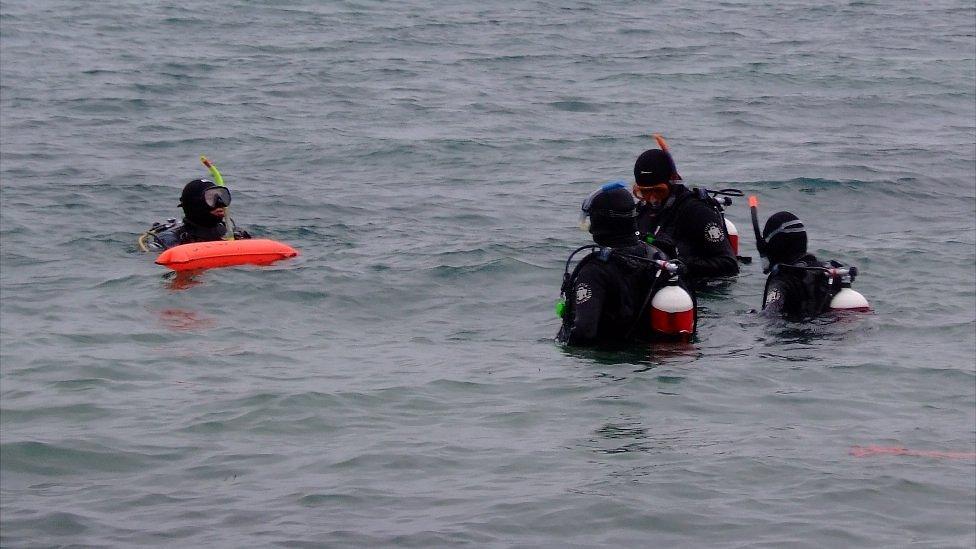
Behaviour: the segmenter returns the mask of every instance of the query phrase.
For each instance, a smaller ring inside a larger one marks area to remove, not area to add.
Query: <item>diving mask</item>
[[[634,208],[631,208],[626,211],[621,211],[604,208],[599,208],[593,209],[594,201],[605,193],[619,189],[627,190],[626,185],[620,181],[615,181],[605,184],[594,191],[583,201],[579,218],[579,225],[582,231],[589,232],[592,223],[591,218],[592,214],[616,218],[629,218],[636,217],[636,212]]]
[[[231,195],[229,189],[217,186],[206,189],[203,193],[203,199],[205,204],[210,208],[220,208],[229,206],[231,202]]]

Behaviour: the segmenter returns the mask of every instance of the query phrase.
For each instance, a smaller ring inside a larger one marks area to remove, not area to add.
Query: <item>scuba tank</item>
[[[871,310],[869,303],[861,293],[852,289],[849,287],[842,287],[840,291],[832,298],[830,305],[831,310],[852,310],[862,312],[867,312]]]
[[[723,216],[725,223],[729,241],[733,249],[733,253],[737,256],[739,256],[739,234],[737,229],[735,225],[727,218]]]
[[[680,284],[679,275],[684,269],[682,264],[672,261],[656,260],[659,268],[659,276],[667,273],[668,278],[666,285],[657,290],[652,299],[650,320],[652,329],[655,333],[672,338],[688,339],[694,334],[696,327],[696,308],[692,296]]]
[[[838,284],[841,285],[831,299],[829,306],[830,310],[850,310],[864,312],[871,311],[870,306],[866,298],[859,292],[851,288],[851,284],[858,274],[857,268],[853,266],[849,267],[837,266],[836,268],[832,265],[836,262],[831,262],[832,267],[827,269],[827,274],[832,286],[834,281],[839,279]]]

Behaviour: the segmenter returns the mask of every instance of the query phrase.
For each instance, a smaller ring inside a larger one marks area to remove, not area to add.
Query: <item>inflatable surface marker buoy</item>
[[[268,239],[248,239],[244,240],[227,240],[191,243],[175,246],[162,252],[154,262],[176,271],[204,269],[246,264],[259,265],[266,265],[278,260],[294,257],[298,255],[298,251],[286,244]]]

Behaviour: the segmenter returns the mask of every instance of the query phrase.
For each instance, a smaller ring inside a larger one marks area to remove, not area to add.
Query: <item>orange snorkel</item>
[[[678,173],[672,156],[668,144],[661,134],[656,133],[651,135],[661,150],[667,153],[668,157],[671,161],[673,176],[672,174],[671,181],[678,181],[683,179]]]

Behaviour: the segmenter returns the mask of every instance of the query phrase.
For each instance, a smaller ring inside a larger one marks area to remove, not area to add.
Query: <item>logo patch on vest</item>
[[[592,296],[592,292],[589,286],[584,283],[580,283],[582,284],[577,285],[575,291],[575,300],[577,304],[582,304],[589,300]]]
[[[766,299],[767,303],[771,303],[779,301],[782,297],[781,291],[777,288],[772,288],[769,292]]]
[[[705,237],[707,241],[715,243],[722,241],[724,238],[724,233],[718,225],[714,223],[708,223],[705,228]]]

